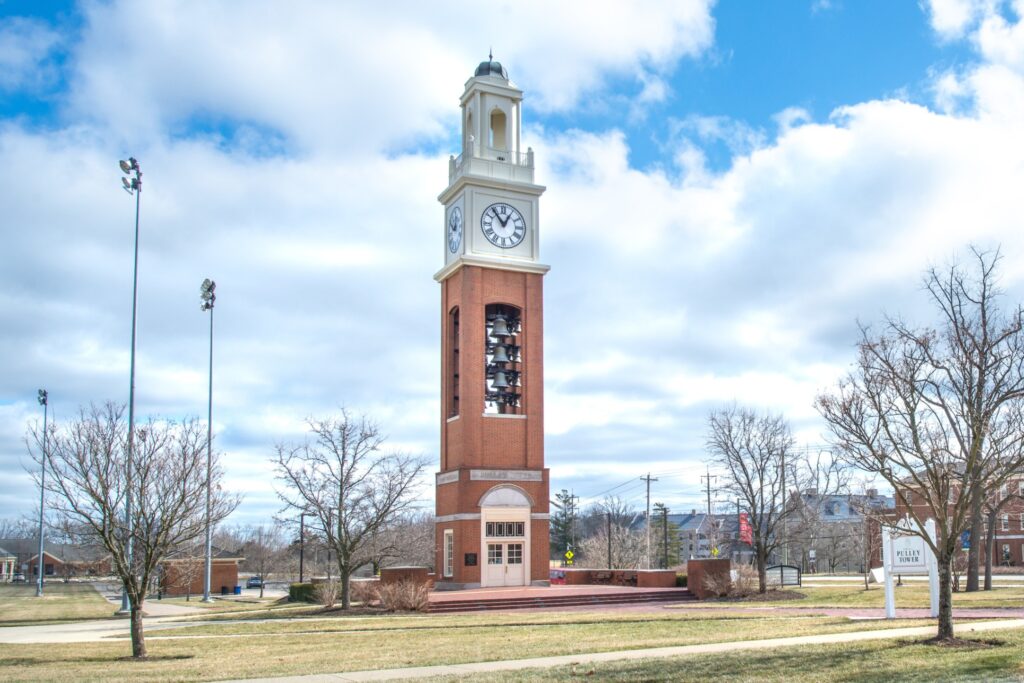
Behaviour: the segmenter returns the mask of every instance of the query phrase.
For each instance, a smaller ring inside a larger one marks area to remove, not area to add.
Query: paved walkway
[[[708,654],[746,650],[758,650],[800,645],[813,645],[925,636],[935,634],[935,626],[917,627],[772,639],[668,647],[499,661],[420,667],[272,678],[249,679],[249,683],[335,683],[341,681],[375,681],[419,679],[440,676],[479,676],[501,671],[515,671],[534,668],[549,668],[574,664],[586,664],[628,660]],[[962,625],[957,628],[959,634],[1024,627],[1024,618]]]

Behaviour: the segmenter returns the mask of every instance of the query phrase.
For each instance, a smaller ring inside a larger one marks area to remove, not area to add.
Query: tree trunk
[[[998,510],[994,509],[986,516],[987,525],[986,532],[985,553],[986,551],[985,561],[984,590],[988,591],[992,590],[992,573],[993,557],[995,549],[995,527]]]
[[[342,609],[346,610],[350,609],[350,580],[349,582],[350,573],[347,567],[343,567],[339,566],[339,579],[341,595]]]
[[[938,564],[939,598],[938,630],[937,639],[950,639],[954,637],[952,610],[951,573],[952,569],[952,554],[947,552],[943,551],[937,559]]]
[[[133,658],[145,658],[147,655],[143,629],[142,612],[142,604],[132,601],[130,612],[130,628],[132,644],[132,652]]]
[[[980,540],[982,536],[982,500],[981,491],[976,491],[971,501],[970,528],[970,547],[968,553],[967,581],[966,592],[979,591],[979,562]]]
[[[759,588],[759,593],[764,594],[767,590],[766,564],[767,558],[767,554],[763,547],[758,547],[756,556],[757,558],[757,564]]]

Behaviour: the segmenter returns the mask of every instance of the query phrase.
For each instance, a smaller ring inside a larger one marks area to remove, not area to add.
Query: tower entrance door
[[[486,560],[481,580],[482,586],[492,587],[529,585],[528,573],[526,569],[528,537],[528,522],[524,521],[485,521],[484,526],[484,556]]]
[[[525,574],[523,560],[523,543],[487,543],[487,586],[519,586],[524,585]]]

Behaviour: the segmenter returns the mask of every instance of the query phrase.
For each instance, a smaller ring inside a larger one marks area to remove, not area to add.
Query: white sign
[[[910,519],[900,521],[895,529],[882,525],[882,548],[885,590],[885,604],[886,618],[894,619],[896,615],[893,574],[910,574],[923,573],[929,576],[931,617],[937,617],[939,598],[937,564],[934,554],[921,536],[908,534],[901,530],[916,526]],[[924,532],[934,543],[936,538],[935,520],[930,519],[925,522]]]
[[[929,570],[928,555],[931,554],[924,541],[921,537],[913,535],[893,536],[891,540],[892,552],[892,571],[898,574],[927,574]]]

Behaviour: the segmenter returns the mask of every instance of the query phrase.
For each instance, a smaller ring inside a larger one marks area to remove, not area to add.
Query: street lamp
[[[47,447],[48,392],[41,388],[38,392],[38,401],[44,408],[43,442],[42,446],[40,492],[39,540],[37,560],[37,584],[36,597],[43,597],[43,577],[45,564],[43,560],[44,546],[44,513],[45,491],[45,476]]]
[[[203,602],[212,602],[210,591],[212,564],[211,488],[212,476],[212,383],[213,361],[213,311],[216,298],[215,293],[216,283],[207,277],[201,285],[200,293],[201,299],[201,311],[210,311],[209,360],[208,416],[206,496],[206,545]]]
[[[136,197],[132,316],[130,364],[130,387],[129,392],[125,506],[126,550],[128,566],[133,571],[133,525],[131,513],[132,501],[132,467],[134,452],[134,413],[135,367],[137,314],[137,299],[140,201],[142,188],[142,173],[138,160],[131,156],[127,161],[123,160],[119,161],[120,170],[133,177],[122,177],[122,184],[125,191]],[[120,614],[130,613],[130,604],[127,590],[123,589]]]

